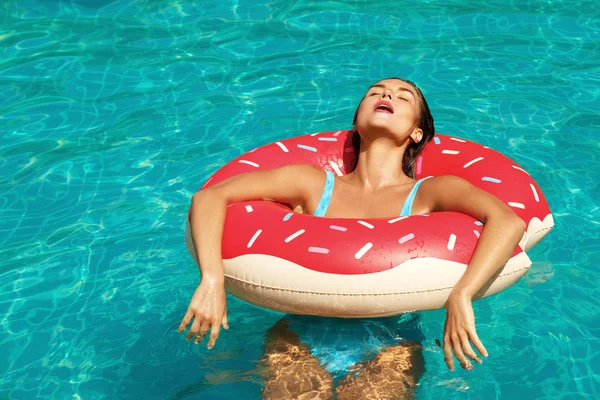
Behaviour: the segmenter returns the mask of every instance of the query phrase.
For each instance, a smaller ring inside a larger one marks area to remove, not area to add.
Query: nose
[[[391,90],[386,88],[386,89],[383,90],[382,95],[382,99],[386,97],[387,96],[391,101],[392,97],[391,94]]]

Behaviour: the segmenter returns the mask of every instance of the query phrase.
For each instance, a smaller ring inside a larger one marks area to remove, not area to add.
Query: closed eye
[[[409,102],[409,100],[401,96],[397,95],[396,97],[402,100]],[[369,96],[373,96],[380,95],[380,93],[374,92],[369,95]]]

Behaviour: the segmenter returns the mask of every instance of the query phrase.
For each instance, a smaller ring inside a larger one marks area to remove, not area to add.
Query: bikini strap
[[[423,181],[429,178],[431,178],[431,176],[420,179],[417,182],[412,189],[406,199],[402,209],[401,211],[401,215],[399,216],[409,216],[411,215],[413,203],[417,193],[419,187]]]
[[[313,215],[319,217],[324,217],[330,202],[333,190],[334,184],[334,177],[333,173],[329,171],[325,171],[326,175],[326,179],[323,191],[318,205],[316,210]]]

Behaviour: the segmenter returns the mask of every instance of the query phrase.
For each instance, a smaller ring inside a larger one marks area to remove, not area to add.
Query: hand
[[[194,321],[185,338],[190,339],[197,335],[193,342],[197,344],[203,339],[210,327],[211,332],[209,341],[207,345],[208,349],[212,349],[219,335],[221,324],[225,330],[229,328],[227,319],[226,296],[222,279],[217,279],[207,276],[202,278],[200,285],[197,288],[191,300],[186,313],[178,329],[178,332],[183,332],[193,317]]]
[[[477,349],[483,356],[487,357],[488,353],[478,337],[476,331],[474,314],[470,297],[458,292],[452,292],[449,297],[447,304],[447,316],[444,328],[444,343],[443,348],[445,356],[445,361],[450,371],[454,371],[454,358],[452,352],[454,349],[454,354],[464,369],[471,370],[473,367],[471,363],[464,355],[481,364],[482,361],[473,350],[469,341],[473,343]]]

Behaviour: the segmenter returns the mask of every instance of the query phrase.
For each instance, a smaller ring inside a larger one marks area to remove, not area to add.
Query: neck
[[[408,183],[413,180],[403,172],[402,163],[404,153],[410,141],[406,140],[400,147],[396,142],[385,137],[379,137],[372,141],[362,140],[361,145],[360,153],[356,169],[350,174],[348,174],[348,179],[354,182],[367,192],[376,191],[391,186]]]

